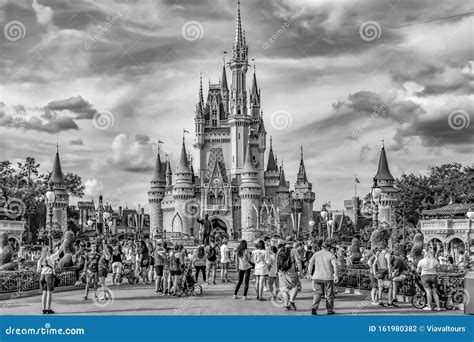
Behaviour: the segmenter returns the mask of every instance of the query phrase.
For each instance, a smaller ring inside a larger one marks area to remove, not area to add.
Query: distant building
[[[50,210],[52,210],[52,219],[53,229],[59,229],[63,231],[63,233],[67,231],[67,210],[69,203],[69,196],[66,184],[62,170],[59,155],[59,151],[57,150],[53,166],[52,172],[50,178],[48,182],[48,187],[51,187],[55,194],[55,199],[52,209],[48,206],[47,210],[46,221],[45,227],[49,229],[51,223],[50,218]]]

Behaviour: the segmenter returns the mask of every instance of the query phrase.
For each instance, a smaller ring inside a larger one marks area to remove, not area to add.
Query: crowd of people
[[[258,301],[281,300],[285,310],[297,310],[295,300],[302,287],[301,279],[307,278],[312,280],[313,301],[311,311],[314,316],[318,314],[320,302],[324,299],[328,315],[335,314],[334,303],[340,266],[350,264],[350,250],[332,245],[331,241],[295,241],[292,236],[284,240],[278,240],[267,237],[251,243],[242,239],[235,251],[229,248],[227,238],[215,243],[212,239],[189,250],[180,244],[173,244],[162,239],[110,240],[101,237],[91,242],[79,241],[73,259],[78,281],[86,284],[83,299],[87,302],[91,288],[95,300],[108,300],[107,281],[114,285],[120,285],[124,278],[131,279],[130,283],[154,284],[155,295],[168,296],[180,296],[180,290],[178,285],[184,272],[188,272],[194,281],[212,285],[216,284],[216,278],[220,275],[220,282],[229,284],[229,270],[235,265],[236,279],[232,299],[249,300],[249,286],[251,279],[255,284],[255,296]],[[425,310],[432,310],[435,303],[435,310],[441,310],[439,299],[435,290],[437,283],[437,268],[441,263],[431,250],[425,250],[425,257],[416,264],[394,251],[390,251],[386,245],[382,247],[364,251],[360,263],[368,265],[371,284],[371,304],[383,306],[397,306],[397,287],[404,282],[409,271],[417,271],[427,294],[427,305]],[[51,254],[48,246],[43,248],[37,259],[37,269],[40,274],[40,285],[42,290],[43,314],[55,313],[51,308],[51,301],[54,288],[54,273],[59,251],[55,251]],[[383,299],[386,288],[388,291],[387,298]]]

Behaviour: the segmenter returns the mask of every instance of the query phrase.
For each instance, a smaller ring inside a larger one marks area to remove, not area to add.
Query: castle
[[[261,94],[254,69],[251,90],[247,91],[248,55],[249,51],[241,21],[240,0],[237,5],[237,16],[231,60],[222,67],[222,74],[219,83],[210,83],[206,100],[204,96],[201,78],[194,119],[195,127],[194,157],[191,164],[187,154],[184,137],[179,162],[173,176],[170,160],[163,162],[158,151],[155,168],[148,194],[150,209],[150,231],[153,236],[183,235],[197,238],[199,233],[198,217],[209,215],[213,228],[222,230],[232,239],[244,239],[252,241],[260,236],[272,233],[278,233],[283,236],[291,234],[303,235],[311,230],[309,223],[313,216],[313,204],[316,196],[306,175],[302,146],[300,163],[294,190],[290,191],[289,184],[286,180],[283,165],[279,168],[273,151],[271,137],[266,166],[265,155],[267,148],[267,137],[261,105]],[[227,68],[231,73],[230,90],[227,80]]]

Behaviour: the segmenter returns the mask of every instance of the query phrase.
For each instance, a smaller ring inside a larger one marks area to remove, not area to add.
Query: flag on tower
[[[356,175],[355,176],[355,181],[356,183],[360,183],[360,182]]]
[[[191,133],[189,131],[183,128],[183,134],[186,133]]]

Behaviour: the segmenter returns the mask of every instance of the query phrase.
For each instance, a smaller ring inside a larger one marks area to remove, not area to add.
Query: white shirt
[[[226,244],[222,244],[220,248],[221,259],[221,263],[226,263],[230,262],[229,251],[229,250]]]

